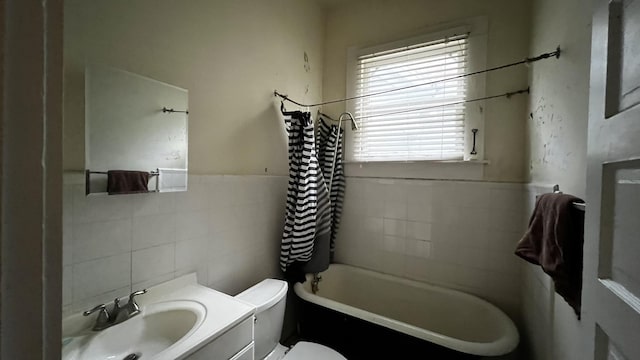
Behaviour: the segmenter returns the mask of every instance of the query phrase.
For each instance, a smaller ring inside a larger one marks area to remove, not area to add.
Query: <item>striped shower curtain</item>
[[[330,252],[333,253],[335,249],[335,240],[340,223],[345,189],[345,180],[343,162],[343,153],[342,140],[343,130],[335,125],[328,125],[321,117],[318,122],[317,148],[318,156],[323,174],[325,179],[329,179],[328,183],[328,187],[330,191],[331,213],[331,221],[328,225],[330,228]]]
[[[280,264],[281,269],[285,272],[290,265],[297,262],[302,264],[309,262],[312,258],[316,238],[329,235],[330,228],[325,225],[331,222],[329,192],[317,158],[313,123],[309,112],[283,112],[286,117],[285,121],[289,140],[289,178],[287,196],[285,221],[281,245]]]

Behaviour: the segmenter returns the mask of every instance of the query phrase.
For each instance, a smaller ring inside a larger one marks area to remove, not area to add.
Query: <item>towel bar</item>
[[[577,209],[582,211],[586,211],[586,203],[574,202],[573,203],[573,207]],[[561,192],[558,184],[555,184],[553,187],[553,193],[555,193],[562,194],[562,190]]]
[[[574,208],[575,208],[582,211],[586,211],[586,203],[573,202],[573,204]]]
[[[97,174],[106,175],[109,173],[105,171],[92,171],[88,169],[86,170],[85,171],[85,195],[89,195],[91,193],[90,182],[90,175],[93,174]],[[150,193],[155,192],[160,192],[159,189],[159,181],[160,176],[159,169],[156,168],[155,170],[149,171],[149,175],[151,178],[155,177],[156,190],[149,190]]]

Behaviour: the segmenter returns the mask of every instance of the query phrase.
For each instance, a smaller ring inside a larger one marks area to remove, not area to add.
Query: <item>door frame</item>
[[[63,0],[0,0],[0,97],[2,101],[0,116],[0,187],[0,215],[2,222],[0,234],[0,322],[1,326],[0,359],[59,359],[61,352],[62,270],[62,49]]]

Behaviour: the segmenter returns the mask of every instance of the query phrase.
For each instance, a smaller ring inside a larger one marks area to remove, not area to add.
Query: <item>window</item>
[[[448,32],[373,48],[352,50],[350,56],[350,96],[375,95],[358,98],[350,102],[350,109],[359,122],[360,129],[350,133],[350,160],[361,162],[379,161],[464,160],[467,148],[468,134],[467,112],[464,101],[469,98],[469,78],[460,76],[469,72],[469,32],[459,28]]]

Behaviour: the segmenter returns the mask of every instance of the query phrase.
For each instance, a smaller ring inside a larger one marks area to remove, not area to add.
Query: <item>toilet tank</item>
[[[280,338],[283,324],[286,300],[286,295],[288,286],[285,281],[273,279],[266,279],[235,296],[236,298],[253,305],[256,309],[255,315],[256,319],[254,330],[254,340],[255,358],[259,360],[264,358],[278,345]]]

